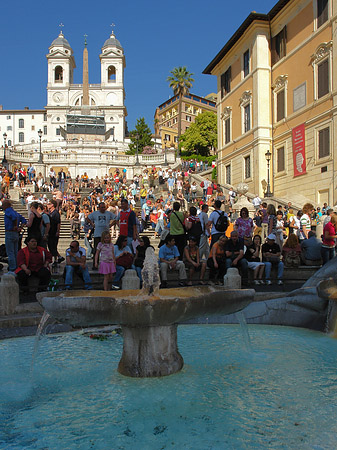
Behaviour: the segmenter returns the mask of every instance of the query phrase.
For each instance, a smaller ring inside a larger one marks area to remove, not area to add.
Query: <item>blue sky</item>
[[[82,83],[82,57],[84,34],[88,34],[89,68],[89,83],[100,83],[100,65],[99,56],[101,48],[111,32],[110,24],[115,23],[114,30],[116,37],[122,44],[126,58],[125,81],[127,116],[129,130],[133,129],[137,118],[144,117],[149,126],[153,129],[153,119],[156,106],[168,99],[172,94],[166,79],[172,69],[178,66],[186,66],[188,70],[194,74],[195,81],[191,92],[203,96],[216,91],[216,77],[201,73],[252,10],[265,14],[276,4],[276,0],[243,0],[235,7],[229,6],[231,2],[216,0],[172,0],[165,2],[152,0],[136,1],[122,0],[118,2],[103,0],[97,2],[85,0],[59,0],[55,2],[36,0],[29,2],[21,0],[4,1],[1,6],[0,47],[1,60],[0,81],[0,103],[6,109],[20,109],[28,105],[31,109],[44,107],[46,103],[47,63],[45,56],[51,43],[58,35],[60,22],[64,24],[63,32],[73,49],[77,67],[75,71],[74,83]]]

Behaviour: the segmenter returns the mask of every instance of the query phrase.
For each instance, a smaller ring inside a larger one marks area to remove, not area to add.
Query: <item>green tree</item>
[[[182,96],[188,94],[191,87],[192,87],[194,80],[192,77],[195,74],[188,72],[186,66],[181,66],[175,68],[170,72],[172,76],[168,76],[167,80],[169,83],[169,85],[173,90],[174,95],[177,95],[179,99],[178,110],[178,142],[180,142],[181,130],[182,105]]]
[[[148,146],[152,146],[155,144],[152,140],[152,134],[151,130],[145,121],[144,117],[140,117],[142,118],[137,119],[136,125],[134,130],[130,131],[130,138],[131,142],[129,145],[129,150],[128,154],[135,154],[137,150],[137,134],[138,136],[138,153],[142,153],[144,147]]]
[[[217,147],[217,115],[211,112],[204,112],[196,117],[195,123],[190,126],[180,138],[180,146],[190,154],[196,153],[203,156],[207,156],[210,154],[210,150]]]

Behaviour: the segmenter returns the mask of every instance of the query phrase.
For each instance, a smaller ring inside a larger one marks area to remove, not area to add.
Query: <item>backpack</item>
[[[228,226],[228,219],[224,212],[220,212],[216,210],[215,210],[219,215],[219,216],[215,224],[215,229],[219,232],[224,232],[227,230]]]
[[[203,234],[202,224],[201,224],[200,220],[195,220],[192,222],[192,226],[188,231],[188,235],[191,236],[198,238]]]

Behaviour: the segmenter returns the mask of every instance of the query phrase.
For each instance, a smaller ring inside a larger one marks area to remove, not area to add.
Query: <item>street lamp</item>
[[[3,134],[4,144],[4,153],[2,161],[2,165],[7,168],[8,164],[8,162],[6,158],[6,148],[7,134],[5,133]]]
[[[271,153],[268,148],[268,150],[265,154],[265,156],[267,163],[267,188],[265,193],[265,197],[272,197],[272,193],[270,189],[270,162],[272,154]]]
[[[167,150],[166,146],[167,142],[167,138],[165,136],[164,141],[164,148],[165,158],[164,165],[167,166]]]
[[[39,158],[38,163],[43,163],[42,152],[41,143],[42,135],[43,133],[41,129],[38,130],[39,142]]]
[[[136,152],[136,165],[138,166],[140,165],[139,160],[138,145],[139,138],[139,134],[137,132],[135,136],[135,137],[137,141]]]

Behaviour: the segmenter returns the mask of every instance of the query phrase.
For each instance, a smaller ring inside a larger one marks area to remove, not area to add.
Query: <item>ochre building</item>
[[[220,182],[235,186],[240,182],[248,183],[250,192],[263,196],[267,190],[269,165],[270,190],[275,197],[300,203],[309,200],[317,204],[328,202],[331,206],[337,202],[336,185],[337,152],[335,143],[337,134],[336,85],[337,44],[336,25],[337,0],[280,0],[268,14],[251,13],[206,68],[203,73],[217,75],[218,149],[218,174]]]

